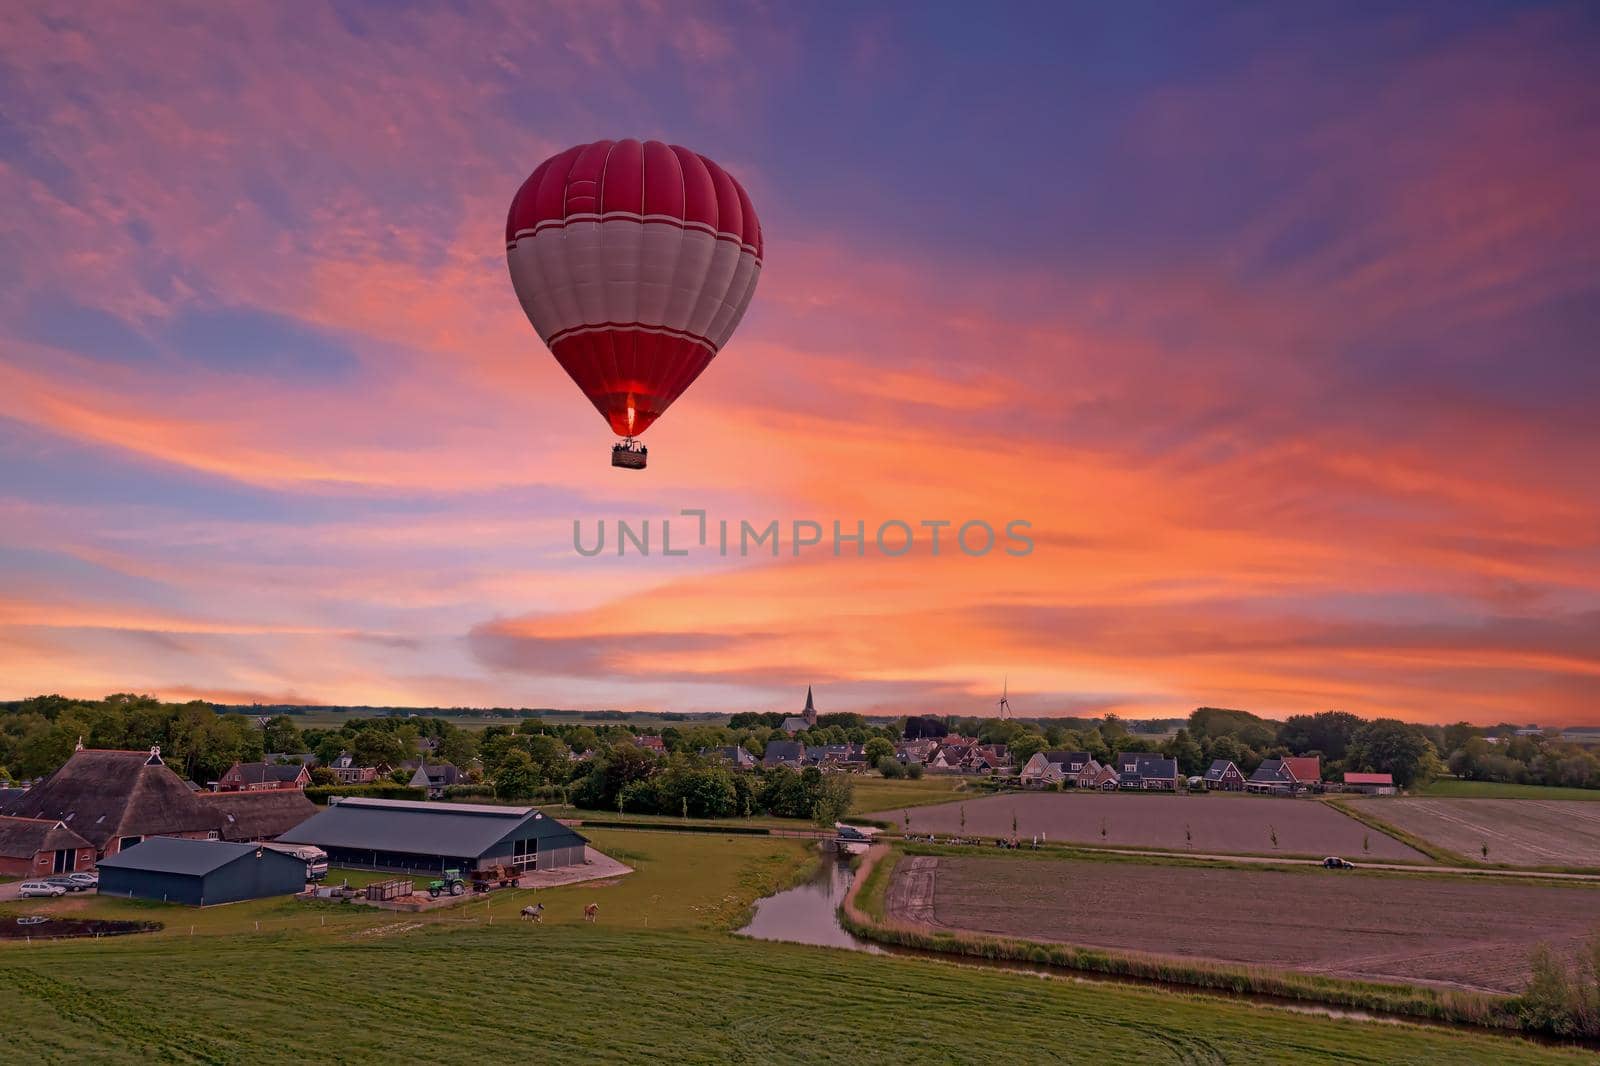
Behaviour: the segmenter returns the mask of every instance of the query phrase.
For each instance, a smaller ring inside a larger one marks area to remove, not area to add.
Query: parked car
[[[28,881],[21,884],[18,891],[19,898],[46,897],[59,897],[65,895],[68,890],[62,886],[44,881]]]
[[[45,883],[60,886],[68,892],[75,892],[86,891],[97,886],[77,880],[68,875],[57,875],[46,879]]]
[[[1334,856],[1329,856],[1324,859],[1322,863],[1324,868],[1333,869],[1356,869],[1354,864],[1340,857]]]
[[[72,881],[84,884],[91,888],[98,888],[99,876],[97,872],[80,871],[63,875],[68,879]]]

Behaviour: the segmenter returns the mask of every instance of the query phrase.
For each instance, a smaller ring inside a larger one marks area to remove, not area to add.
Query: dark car
[[[51,877],[44,879],[47,884],[59,885],[69,892],[75,892],[86,891],[97,886],[65,875]]]
[[[1322,862],[1323,867],[1329,869],[1341,869],[1346,870],[1355,868],[1355,864],[1336,856],[1330,856],[1325,858]]]

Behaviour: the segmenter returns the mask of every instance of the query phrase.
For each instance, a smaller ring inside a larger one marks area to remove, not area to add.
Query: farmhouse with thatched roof
[[[221,840],[237,842],[271,841],[316,814],[318,810],[301,789],[271,789],[273,790],[202,793],[198,797],[204,805],[216,811],[223,818],[220,832]]]
[[[223,819],[219,812],[205,805],[162,761],[158,746],[145,751],[83,749],[81,745],[61,767],[33,787],[1,814],[60,822],[93,846],[101,859],[152,836],[211,838],[218,837]]]
[[[36,878],[94,868],[96,851],[90,843],[58,821],[0,816],[0,875]]]

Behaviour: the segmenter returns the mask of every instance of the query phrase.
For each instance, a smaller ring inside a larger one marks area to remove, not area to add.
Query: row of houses
[[[848,771],[864,771],[868,766],[864,746],[857,744],[807,745],[797,741],[768,741],[760,765],[766,769],[785,767],[797,770],[812,766],[825,770]],[[719,752],[727,749],[713,749]]]
[[[1102,790],[1176,791],[1178,783],[1178,772],[1175,760],[1147,752],[1126,752],[1102,764],[1087,752],[1041,751],[1030,758],[1019,773],[1020,783],[1027,788],[1069,787]]]
[[[1085,752],[1041,751],[1029,759],[1018,775],[1022,786],[1032,788],[1072,787],[1114,790],[1176,791],[1180,778],[1176,760],[1147,752],[1125,752],[1102,764]],[[1385,795],[1396,793],[1391,774],[1346,772],[1341,783],[1323,782],[1319,756],[1265,759],[1248,778],[1232,760],[1216,759],[1201,776],[1187,780],[1188,787],[1217,791],[1232,791],[1277,794],[1333,790]]]
[[[921,764],[928,772],[985,774],[1004,773],[1013,767],[1013,760],[1006,744],[983,744],[979,739],[951,734],[941,738],[928,738],[900,742],[895,745],[896,758],[903,764]]]

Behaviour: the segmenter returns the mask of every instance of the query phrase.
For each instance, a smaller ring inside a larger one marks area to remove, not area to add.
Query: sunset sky
[[[1600,723],[1600,12],[1594,5],[1003,5],[982,15],[971,4],[614,4],[12,4],[0,28],[0,698],[131,690],[215,700],[794,711],[812,683],[822,711],[990,713],[1007,677],[1015,713],[1174,716],[1206,703],[1272,714],[1338,709],[1424,721]],[[511,292],[503,236],[510,196],[537,163],[572,144],[620,136],[663,139],[709,155],[743,182],[762,217],[767,262],[749,315],[714,365],[648,434],[648,471],[609,468],[610,431],[540,344]],[[572,522],[662,520],[688,507],[733,521],[1030,521],[1033,554],[867,556],[580,558]]]

